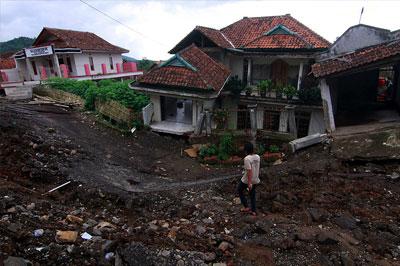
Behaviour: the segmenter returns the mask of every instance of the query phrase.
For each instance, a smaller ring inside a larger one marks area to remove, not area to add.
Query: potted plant
[[[276,94],[276,98],[280,99],[282,98],[283,90],[283,85],[278,83],[278,84],[275,85],[274,90]]]
[[[260,94],[261,97],[266,97],[266,92],[270,90],[271,84],[272,82],[269,80],[264,80],[260,81],[257,87],[258,87]]]
[[[294,86],[290,85],[287,85],[287,86],[283,88],[283,92],[286,96],[288,100],[290,100],[295,96],[297,95],[297,90]]]
[[[250,96],[252,92],[252,87],[251,86],[247,86],[245,89],[245,92],[246,96]]]

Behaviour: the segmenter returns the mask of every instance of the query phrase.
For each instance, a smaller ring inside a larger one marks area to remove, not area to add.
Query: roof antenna
[[[361,11],[359,19],[359,24],[361,24],[361,21],[364,10],[364,5],[361,10]]]

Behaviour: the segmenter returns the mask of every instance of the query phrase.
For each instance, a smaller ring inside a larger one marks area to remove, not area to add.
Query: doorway
[[[192,100],[188,99],[184,99],[176,98],[161,96],[160,101],[161,99],[161,109],[162,121],[174,122],[179,123],[188,124],[192,125]]]

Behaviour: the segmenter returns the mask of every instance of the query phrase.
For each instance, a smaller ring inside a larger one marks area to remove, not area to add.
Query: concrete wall
[[[7,82],[11,82],[22,81],[20,77],[19,72],[17,68],[13,68],[11,69],[1,69],[0,72],[4,72],[7,77]]]
[[[161,107],[160,96],[158,95],[150,95],[150,100],[153,104],[154,111],[154,115],[152,121],[156,122],[160,122],[161,120]]]
[[[91,55],[93,59],[94,67],[94,71],[90,70],[91,75],[102,74],[102,64],[106,64],[107,73],[117,73],[116,63],[120,63],[122,67],[122,58],[121,54],[111,54],[113,61],[114,69],[110,68],[109,58],[110,54],[104,53],[83,53],[81,54],[74,54],[74,62],[72,63],[73,67],[73,75],[80,76],[85,76],[85,70],[84,65],[88,63],[90,67],[89,59],[89,55]]]
[[[390,31],[367,26],[363,25],[358,25],[350,28],[334,42],[327,53],[322,56],[323,58],[340,54],[351,52],[358,49],[369,46],[374,45],[390,40],[392,37]]]

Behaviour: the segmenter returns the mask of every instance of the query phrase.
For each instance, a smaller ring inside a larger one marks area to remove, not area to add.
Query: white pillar
[[[252,62],[251,58],[248,58],[247,73],[247,85],[251,85],[251,69],[252,71],[251,66]]]
[[[331,132],[335,130],[335,124],[331,97],[330,88],[325,79],[321,79],[323,80],[320,80],[319,84],[323,106],[324,114],[324,118],[327,130]]]
[[[61,71],[59,63],[57,54],[54,53],[53,56],[53,60],[55,69],[58,77],[62,77]]]
[[[29,81],[33,80],[33,74],[34,76],[33,69],[32,65],[28,57],[26,57],[25,61],[26,59],[27,73],[27,80]],[[38,71],[40,71],[37,67],[36,65],[37,72]]]
[[[299,66],[298,81],[297,86],[297,90],[299,90],[301,85],[301,83],[303,72],[303,62],[301,62]]]

